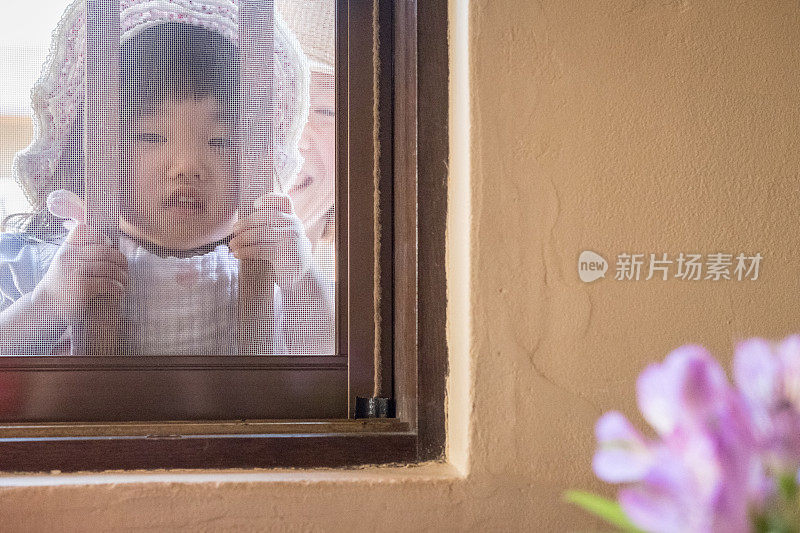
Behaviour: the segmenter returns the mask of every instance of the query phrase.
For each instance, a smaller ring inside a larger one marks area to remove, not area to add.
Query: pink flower
[[[645,439],[619,412],[608,412],[597,422],[596,431],[599,447],[594,459],[594,470],[602,480],[617,483],[629,483],[619,493],[619,503],[633,523],[644,530],[664,532],[747,531],[749,527],[749,511],[763,503],[765,486],[756,440],[750,428],[749,413],[741,396],[730,385],[722,369],[704,348],[688,344],[671,352],[662,364],[651,364],[637,380],[637,399],[642,414],[658,435],[659,439]]]
[[[734,363],[734,379],[746,401],[750,412],[751,422],[761,447],[769,461],[769,466],[778,472],[785,471],[796,471],[800,465],[800,336],[794,335],[777,344],[761,339],[751,339],[737,344]]]

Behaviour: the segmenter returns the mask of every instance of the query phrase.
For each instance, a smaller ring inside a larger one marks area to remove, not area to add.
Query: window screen
[[[41,1],[15,4],[1,24],[8,25],[0,38],[0,212],[4,221],[0,245],[0,353],[10,355],[333,355],[336,277],[335,222],[336,161],[335,129],[334,0],[225,1],[171,0]]]

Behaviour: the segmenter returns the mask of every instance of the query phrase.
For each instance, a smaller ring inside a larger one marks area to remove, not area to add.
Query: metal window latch
[[[394,399],[382,397],[356,397],[355,419],[372,418],[395,418],[395,404]]]

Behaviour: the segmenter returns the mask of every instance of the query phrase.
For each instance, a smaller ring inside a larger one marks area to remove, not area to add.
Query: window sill
[[[420,483],[450,483],[464,481],[467,477],[453,465],[443,462],[427,462],[429,463],[377,466],[373,465],[360,468],[299,470],[282,469],[266,470],[174,470],[154,472],[125,472],[113,471],[98,473],[80,473],[64,474],[57,472],[46,474],[0,474],[0,488],[115,485],[122,484],[201,484],[205,483],[222,484],[238,484],[242,483],[267,484],[362,483],[366,484],[403,482]]]
[[[312,468],[412,462],[417,461],[418,435],[403,421],[391,419],[311,421],[288,421],[252,420],[213,422],[118,423],[11,424],[0,426],[0,471],[29,472],[47,472],[55,470],[66,472],[157,469],[171,468],[182,469],[275,468]]]

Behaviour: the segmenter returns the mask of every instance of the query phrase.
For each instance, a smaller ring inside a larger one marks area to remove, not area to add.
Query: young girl
[[[310,266],[310,245],[288,198],[274,193],[261,196],[251,216],[240,220],[237,213],[239,187],[235,130],[238,104],[237,4],[227,0],[123,0],[120,18],[122,33],[122,133],[119,248],[84,223],[82,147],[84,0],[75,0],[58,26],[48,65],[33,92],[37,136],[29,148],[18,156],[14,169],[36,210],[21,233],[0,236],[0,354],[62,354],[71,344],[71,328],[94,297],[120,299],[124,326],[122,353],[132,355],[212,355],[237,353],[236,315],[238,288],[238,259],[269,259],[277,278],[274,353],[329,353],[333,347],[333,315],[331,302]],[[274,96],[275,168],[280,182],[291,181],[301,163],[296,144],[307,115],[307,67],[294,39],[277,16],[275,22]],[[63,218],[74,221],[68,234],[63,228]]]

